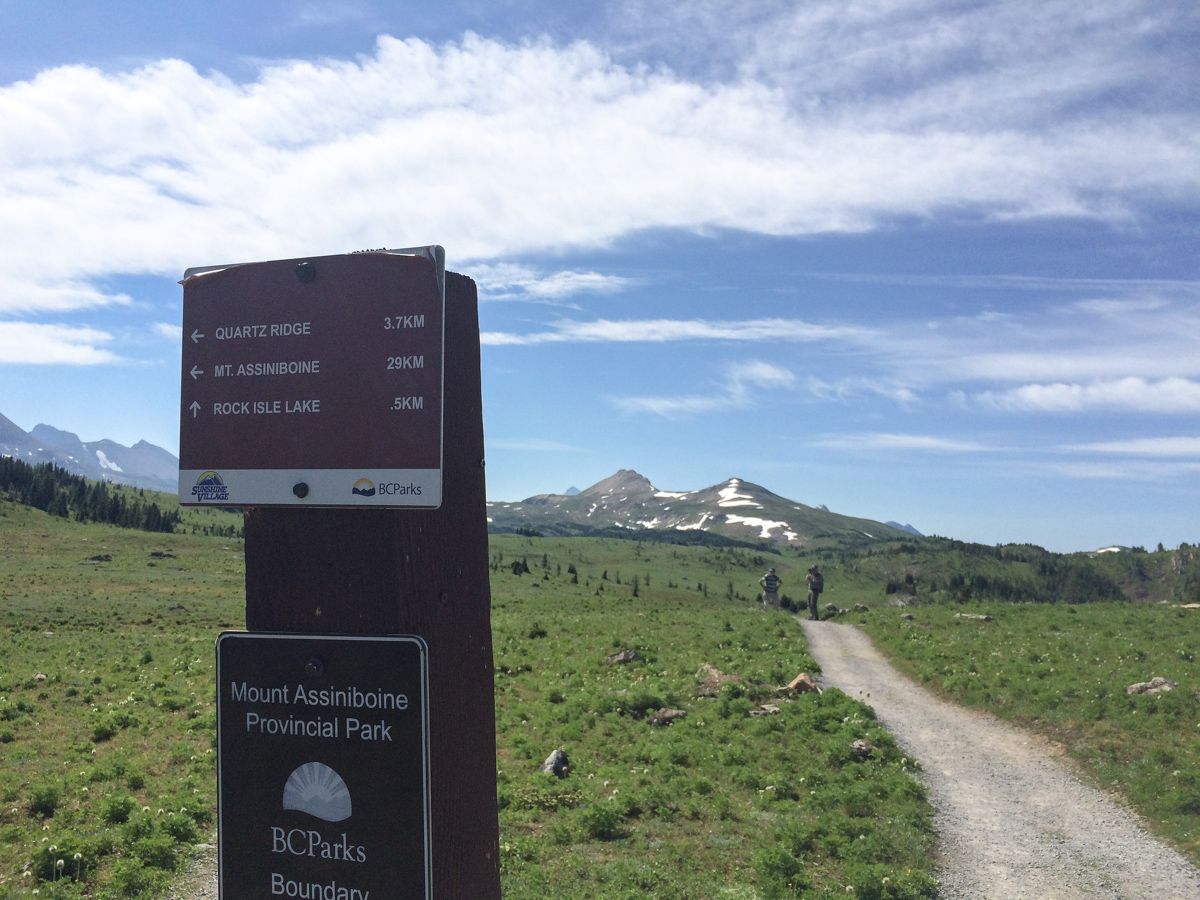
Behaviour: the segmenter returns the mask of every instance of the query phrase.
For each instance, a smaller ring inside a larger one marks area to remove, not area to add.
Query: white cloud
[[[524,334],[486,332],[481,335],[482,343],[493,345],[528,345],[550,343],[660,343],[697,340],[747,342],[794,341],[803,342],[860,338],[870,333],[867,329],[851,326],[826,326],[795,319],[774,318],[750,320],[651,319],[641,320],[561,320],[551,324],[551,330]]]
[[[881,396],[890,399],[904,407],[911,407],[917,404],[919,400],[917,393],[909,386],[895,381],[856,376],[834,380],[829,380],[810,377],[806,385],[811,394],[821,400],[842,402],[867,395]]]
[[[565,299],[582,294],[613,294],[624,290],[634,283],[634,279],[590,271],[564,270],[548,273],[532,266],[510,263],[480,263],[468,267],[471,276],[478,284],[481,300],[508,300],[517,299],[535,302],[550,302],[560,306]]]
[[[61,312],[114,305],[124,306],[132,302],[127,294],[106,292],[84,280],[72,277],[59,277],[56,271],[33,272],[24,267],[21,260],[13,260],[14,268],[7,272],[0,271],[0,313],[27,313],[36,311]],[[0,248],[0,259],[5,251]]]
[[[625,412],[654,414],[669,419],[753,406],[757,402],[759,391],[790,388],[795,382],[795,376],[787,369],[762,360],[730,365],[724,371],[722,380],[710,393],[675,396],[630,396],[610,398],[610,402]]]
[[[89,328],[10,321],[0,321],[0,363],[19,364],[46,364],[91,365],[119,362],[118,356],[100,346],[110,341],[112,336],[106,332]]]
[[[1194,413],[1200,411],[1200,382],[1183,378],[1168,378],[1152,381],[1137,377],[1127,377],[1084,384],[1076,383],[1027,384],[1010,390],[981,392],[975,399],[980,404],[1008,411],[1055,412],[1079,412],[1095,410],[1115,410],[1152,413]]]
[[[1087,480],[1108,480],[1122,482],[1138,481],[1147,482],[1162,482],[1200,473],[1200,463],[1145,462],[1127,461],[1115,462],[1101,461],[1070,462],[1042,464],[1035,467],[1037,471],[1050,473],[1054,475]]]
[[[1067,450],[1103,454],[1150,457],[1191,457],[1200,458],[1200,437],[1190,436],[1137,438],[1113,441],[1070,445],[1063,449]]]
[[[898,433],[856,433],[852,434],[831,435],[816,439],[812,443],[816,446],[838,449],[879,451],[903,451],[907,450],[944,453],[976,453],[997,449],[980,443],[936,436]]]
[[[181,342],[183,333],[182,326],[178,324],[172,323],[157,322],[152,325],[153,333],[169,341],[176,342]]]
[[[625,412],[636,414],[643,413],[656,415],[669,419],[705,414],[727,409],[734,405],[728,395],[716,390],[714,393],[676,396],[630,396],[609,398],[613,405]]]
[[[583,452],[583,448],[555,440],[534,438],[522,438],[520,439],[487,439],[487,446],[492,449],[537,452]]]
[[[1127,299],[1128,295],[1155,294],[1200,297],[1200,281],[1183,279],[1111,278],[1003,274],[961,274],[957,275],[829,272],[812,272],[811,277],[844,282],[958,288],[974,288],[1009,292],[1020,291],[1041,293],[1086,291],[1118,295],[1119,299],[1080,300],[1072,305],[1082,310],[1107,314],[1125,311],[1143,311],[1161,308],[1167,300],[1152,296],[1137,296]]]
[[[1113,295],[1057,304],[1015,303],[1004,309],[969,310],[960,316],[925,319],[913,317],[875,323],[876,331],[859,337],[860,350],[867,352],[877,372],[865,376],[877,381],[901,383],[928,396],[931,386],[941,386],[964,405],[1011,412],[1138,408],[1167,411],[1193,409],[1195,384],[1200,383],[1200,305],[1165,288],[1161,293],[1113,290]]]
[[[1075,5],[1025,3],[968,13],[959,5],[870,5],[845,22],[841,4],[776,5],[736,35],[740,76],[687,78],[662,68],[622,65],[593,44],[503,43],[470,35],[446,46],[382,36],[373,54],[350,60],[279,62],[243,84],[172,59],[116,74],[70,65],[0,89],[0,232],[0,269],[16,279],[0,285],[0,311],[60,309],[112,302],[92,283],[115,272],[178,275],[185,266],[434,241],[447,245],[451,260],[485,261],[532,251],[599,245],[647,228],[736,228],[769,235],[865,231],[901,217],[929,217],[940,213],[1001,218],[1064,215],[1121,219],[1160,202],[1188,203],[1200,193],[1200,131],[1194,111],[1163,102],[1113,116],[1084,102],[1120,90],[1149,88],[1172,61],[1126,52],[1134,38],[1111,36],[1106,25],[1132,19],[1119,3],[1081,14]],[[536,283],[549,296],[614,285],[605,276],[577,273]],[[1174,21],[1163,9],[1138,16],[1153,38]]]

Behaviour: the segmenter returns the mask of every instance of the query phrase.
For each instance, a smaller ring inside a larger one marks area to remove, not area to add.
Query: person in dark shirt
[[[808,570],[806,577],[808,589],[808,603],[810,620],[819,621],[818,606],[819,598],[824,586],[823,576],[819,571],[817,566],[813,565]]]

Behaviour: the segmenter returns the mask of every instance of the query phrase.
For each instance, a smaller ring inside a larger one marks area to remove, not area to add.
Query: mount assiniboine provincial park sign
[[[220,891],[222,899],[305,897],[333,900],[384,900],[431,897],[431,875],[427,660],[424,642],[418,637],[347,637],[229,633],[218,639],[218,788]]]
[[[331,256],[188,269],[184,280],[179,496],[183,504],[232,506],[399,507],[439,507],[442,493],[444,302],[444,251],[433,246],[408,250],[374,251]]]

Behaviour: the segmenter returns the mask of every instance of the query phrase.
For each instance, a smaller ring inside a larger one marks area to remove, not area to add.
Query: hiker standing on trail
[[[773,607],[780,608],[780,601],[778,593],[782,581],[776,573],[775,567],[771,567],[760,579],[760,584],[763,588],[762,599],[764,609]]]
[[[810,620],[819,621],[818,606],[819,598],[824,586],[823,581],[823,576],[819,571],[817,566],[813,565],[808,570],[806,577],[808,589],[808,603]]]

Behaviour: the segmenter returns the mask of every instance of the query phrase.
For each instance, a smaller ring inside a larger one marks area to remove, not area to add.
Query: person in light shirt
[[[778,592],[783,580],[776,573],[775,567],[771,567],[760,579],[760,584],[763,588],[762,599],[764,608],[780,608],[780,600]]]

